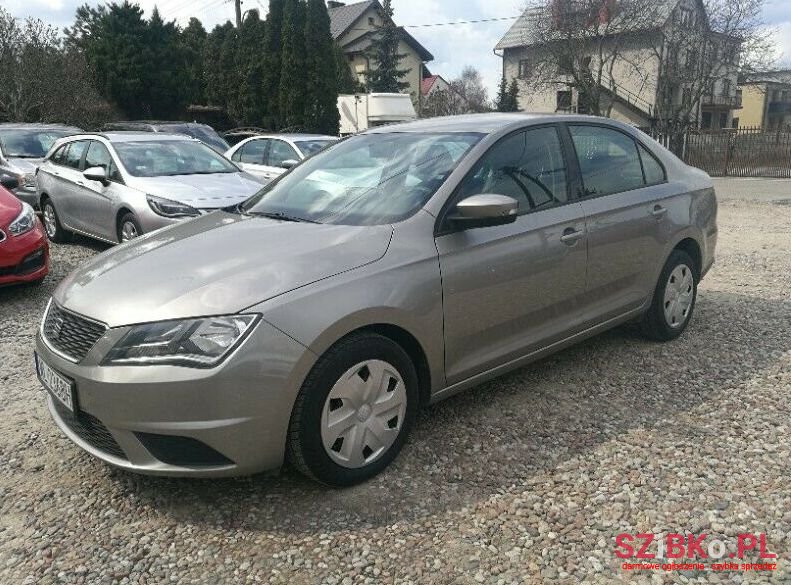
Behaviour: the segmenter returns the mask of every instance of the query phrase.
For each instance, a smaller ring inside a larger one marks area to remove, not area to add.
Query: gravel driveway
[[[258,476],[231,480],[179,480],[144,477],[116,471],[82,453],[51,423],[32,365],[33,332],[49,294],[63,275],[102,247],[88,242],[53,248],[54,272],[41,288],[0,289],[0,583],[208,583],[237,582],[310,583],[791,582],[791,264],[791,206],[765,202],[725,201],[720,206],[720,242],[717,264],[703,284],[692,325],[680,340],[663,346],[643,341],[631,328],[621,328],[428,409],[420,417],[411,440],[390,469],[367,484],[344,490],[324,489],[287,470],[277,477]],[[617,533],[703,533],[733,544],[738,533],[766,533],[769,550],[779,554],[777,573],[625,572],[614,552]]]

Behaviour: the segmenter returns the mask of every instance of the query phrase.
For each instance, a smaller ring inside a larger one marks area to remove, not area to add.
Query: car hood
[[[138,177],[133,179],[135,187],[149,194],[180,202],[201,209],[216,209],[234,205],[246,200],[261,189],[263,184],[250,174],[243,172],[237,173],[225,173],[169,176],[165,177]]]
[[[378,260],[385,254],[392,236],[392,226],[349,226],[286,222],[219,211],[190,221],[180,223],[151,233],[98,255],[66,277],[54,293],[54,300],[65,308],[107,323],[111,327],[144,322],[233,313],[289,291]]]
[[[26,174],[30,174],[34,173],[44,160],[43,158],[23,158],[9,157],[7,162],[21,173]]]

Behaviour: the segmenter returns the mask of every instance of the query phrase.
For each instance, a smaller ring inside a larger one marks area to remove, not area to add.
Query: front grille
[[[68,428],[84,441],[93,447],[107,454],[126,460],[126,456],[110,432],[99,419],[83,411],[76,414],[70,411],[57,400],[52,399],[58,415]]]
[[[81,361],[95,344],[103,335],[106,330],[106,325],[88,319],[60,308],[53,301],[46,316],[43,327],[43,335],[46,341],[56,350],[68,358],[76,362]]]

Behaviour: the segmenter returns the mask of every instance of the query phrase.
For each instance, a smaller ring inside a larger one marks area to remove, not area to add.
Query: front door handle
[[[584,236],[584,231],[578,231],[572,228],[568,228],[562,233],[564,234],[560,237],[560,241],[565,244],[571,246],[575,245],[578,240]]]
[[[660,205],[655,205],[651,211],[651,215],[652,215],[658,219],[663,217],[667,214],[668,210],[664,207]]]

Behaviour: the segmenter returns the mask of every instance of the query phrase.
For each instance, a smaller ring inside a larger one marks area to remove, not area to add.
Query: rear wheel
[[[693,314],[697,292],[698,270],[692,258],[686,252],[679,250],[674,250],[668,259],[660,275],[654,294],[651,306],[644,316],[641,325],[643,333],[651,339],[658,341],[667,341],[677,338],[686,328]]]
[[[134,215],[130,212],[128,212],[121,217],[118,226],[118,239],[121,243],[133,240],[134,239],[143,233],[138,221]]]
[[[63,228],[61,224],[56,210],[51,200],[45,199],[42,204],[42,218],[46,234],[49,240],[56,243],[64,243],[70,241],[72,234]]]
[[[305,381],[296,402],[290,422],[288,451],[290,461],[303,473],[321,482],[335,486],[348,486],[367,480],[382,471],[397,455],[405,442],[414,420],[418,402],[418,383],[415,368],[406,352],[396,343],[378,334],[360,332],[342,340],[320,358]]]

